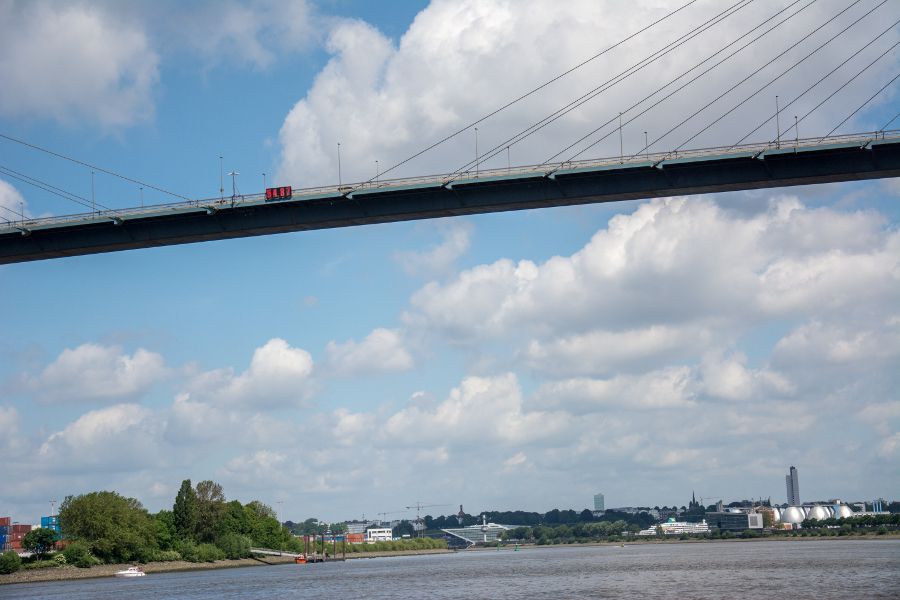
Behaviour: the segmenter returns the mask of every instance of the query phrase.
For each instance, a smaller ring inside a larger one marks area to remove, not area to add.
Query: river
[[[236,598],[389,598],[393,599],[506,598],[620,598],[624,597],[712,599],[727,598],[781,598],[821,600],[855,598],[900,598],[900,540],[828,540],[641,544],[625,546],[535,548],[526,550],[481,551],[439,555],[347,560],[343,563],[296,565],[153,574],[138,579],[98,579],[0,586],[0,597],[86,599],[126,599],[131,598],[221,600]]]

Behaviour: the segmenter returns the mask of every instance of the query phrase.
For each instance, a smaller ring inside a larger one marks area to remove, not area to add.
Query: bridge
[[[264,193],[42,218],[16,220],[0,224],[0,264],[280,233],[507,211],[685,195],[874,179],[900,176],[900,129],[828,137],[668,152],[486,170],[293,190],[289,200],[267,201]]]

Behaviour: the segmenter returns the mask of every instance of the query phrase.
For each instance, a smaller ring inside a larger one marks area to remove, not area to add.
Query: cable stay
[[[631,123],[666,101],[733,57],[737,55],[782,25],[800,14],[819,0],[810,0],[807,4],[775,24],[759,35],[735,50],[719,61],[630,118],[624,122],[623,126]],[[645,102],[649,100],[734,45],[800,2],[802,0],[797,0],[770,16],[742,35],[736,38],[718,50],[643,98],[622,111],[623,115],[627,114]],[[616,120],[615,116],[545,160],[542,165],[550,164],[561,155],[589,138]],[[585,152],[606,139],[616,131],[615,128],[563,162],[571,162]],[[650,143],[637,154],[641,154],[655,144],[657,140]]]
[[[750,100],[782,78],[786,74],[790,72],[838,38],[886,4],[888,0],[882,0],[881,2],[848,25],[789,67],[720,116],[708,124],[696,133],[688,138],[673,150],[678,151],[702,134]],[[817,31],[835,19],[837,15],[815,30]],[[791,49],[812,35],[811,34],[790,48]],[[851,8],[847,7],[842,13]],[[680,125],[670,131],[674,131]]]

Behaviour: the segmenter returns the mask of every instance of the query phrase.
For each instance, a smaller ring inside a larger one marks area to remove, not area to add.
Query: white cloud
[[[14,221],[22,215],[29,216],[28,205],[18,190],[12,185],[4,180],[0,179],[0,222],[9,221]]]
[[[415,406],[405,408],[389,417],[380,433],[380,440],[391,445],[415,445],[436,440],[459,445],[474,444],[504,444],[522,442],[533,444],[561,435],[565,430],[567,419],[564,414],[542,411],[528,411],[524,409],[522,394],[516,377],[512,373],[493,377],[469,377],[463,380],[459,387],[453,389],[448,398],[433,409],[425,409]]]
[[[56,470],[81,470],[124,471],[139,467],[162,467],[166,460],[160,444],[160,433],[165,424],[159,421],[151,410],[135,404],[120,404],[86,413],[60,431],[54,433],[40,446],[39,455],[44,467]]]
[[[530,368],[553,375],[606,375],[624,369],[640,368],[648,362],[679,358],[683,360],[711,344],[712,332],[702,327],[654,325],[648,327],[623,331],[597,330],[551,340],[545,343],[532,339],[523,353],[524,361]]]
[[[726,356],[720,353],[711,353],[704,357],[701,368],[703,390],[711,396],[728,400],[741,401],[751,400],[758,401],[766,398],[772,394],[784,396],[791,394],[795,389],[792,383],[782,375],[769,369],[750,369],[746,367],[747,357],[739,353]]]
[[[143,394],[153,385],[168,375],[162,355],[140,348],[131,355],[124,353],[121,347],[87,343],[72,349],[66,349],[37,375],[25,374],[23,378],[25,388],[33,393],[39,400],[47,402],[73,402],[82,401],[105,402],[137,397]]]
[[[284,339],[274,338],[254,351],[249,369],[237,375],[232,369],[220,369],[199,374],[192,378],[187,387],[189,394],[188,400],[201,401],[210,406],[222,406],[268,408],[299,405],[311,397],[315,387],[312,380],[313,362],[311,355],[304,349],[291,347]]]
[[[407,274],[431,276],[446,274],[454,264],[469,248],[471,234],[473,229],[470,223],[463,221],[453,221],[445,223],[440,229],[442,239],[440,243],[432,246],[427,250],[419,252],[399,252],[395,254],[395,258],[403,267]]]
[[[118,19],[100,7],[83,4],[59,5],[47,2],[22,3],[3,2],[0,7],[0,85],[7,93],[0,94],[0,113],[10,117],[47,117],[69,124],[85,120],[107,128],[118,128],[149,119],[153,114],[152,90],[158,79],[159,58],[152,46],[145,31],[128,21]]]
[[[282,148],[280,179],[314,185],[337,181],[336,142],[342,142],[344,181],[362,181],[374,176],[374,161],[392,165],[611,45],[670,11],[672,6],[649,0],[610,5],[588,0],[553,3],[537,0],[435,0],[425,8],[399,40],[391,40],[366,23],[339,20],[330,31],[325,48],[333,57],[317,76],[314,85],[287,115],[280,133]],[[678,122],[673,116],[686,117],[746,76],[751,70],[778,56],[779,60],[658,144],[654,149],[669,149],[682,142],[825,40],[825,31],[791,49],[787,49],[836,12],[833,7],[815,4],[625,128],[625,152],[640,150],[646,130],[652,141]],[[713,28],[510,150],[514,164],[537,163],[606,121],[748,31],[785,6],[772,0],[753,2]],[[718,12],[720,7],[706,2],[692,7],[478,126],[481,154],[666,45]],[[801,124],[801,135],[827,131],[893,75],[891,61],[885,59]],[[734,142],[771,114],[771,87],[691,143],[691,147],[711,147]],[[402,176],[451,171],[474,158],[474,132],[470,130],[390,175]],[[800,91],[846,57],[847,48],[833,43],[790,74],[792,87]],[[894,31],[862,51],[855,61],[825,83],[834,85],[850,71],[864,65],[899,38]],[[613,134],[587,156],[618,156],[618,136]],[[815,105],[823,94],[811,94],[784,110],[800,116]],[[847,130],[872,130],[861,114],[847,125]],[[757,140],[775,138],[774,122],[753,137]],[[505,151],[483,166],[506,167]],[[670,92],[704,69],[699,69],[665,91]],[[874,25],[877,14],[850,32]]]
[[[768,211],[748,216],[733,213],[704,198],[676,198],[643,203],[631,215],[618,214],[580,250],[570,256],[558,256],[539,264],[524,259],[516,263],[506,259],[468,269],[445,283],[431,282],[414,294],[405,321],[409,326],[429,329],[454,341],[468,342],[517,333],[530,333],[545,337],[563,337],[593,329],[630,330],[695,323],[713,331],[720,330],[731,334],[757,320],[800,315],[843,315],[850,311],[878,310],[882,306],[900,302],[900,234],[885,227],[879,216],[803,207],[795,198],[774,199]],[[816,243],[777,244],[787,227],[799,238],[818,238]],[[835,222],[824,232],[817,227],[823,217]],[[870,241],[867,247],[860,248],[857,235]]]
[[[328,365],[333,373],[339,376],[351,376],[386,371],[405,371],[413,366],[413,359],[405,345],[399,331],[379,328],[374,330],[360,342],[350,340],[343,343],[329,342],[326,347]]]
[[[275,0],[253,0],[247,1],[222,0],[210,5],[188,5],[175,1],[158,3],[143,16],[154,21],[154,27],[168,35],[170,40],[179,46],[185,46],[202,57],[209,66],[233,68],[237,65],[261,69],[269,68],[279,57],[289,52],[306,50],[319,41],[318,24],[312,8],[305,0],[282,2]],[[178,11],[179,19],[170,19],[171,11]],[[141,11],[149,10],[142,6]]]
[[[608,380],[581,378],[569,379],[545,384],[537,391],[533,404],[550,408],[561,408],[575,415],[616,410],[657,410],[669,408],[683,409],[695,405],[696,382],[690,368],[680,367],[638,375],[620,375]]]

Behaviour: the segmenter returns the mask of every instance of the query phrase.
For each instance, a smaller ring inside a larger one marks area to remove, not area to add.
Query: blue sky
[[[691,492],[784,500],[783,471],[798,465],[804,499],[897,497],[900,448],[900,312],[899,188],[891,180],[500,214],[261,237],[11,265],[0,268],[0,310],[5,317],[0,341],[1,513],[36,522],[50,499],[105,488],[140,498],[151,511],[170,506],[182,478],[218,480],[229,497],[283,504],[285,518],[351,518],[425,502],[470,510],[583,508],[602,490],[609,506],[686,504]],[[336,142],[342,142],[344,180],[371,178],[376,164],[391,165],[663,15],[656,3],[437,2],[276,2],[234,1],[174,7],[172,3],[0,3],[0,53],[14,58],[1,66],[0,132],[193,198],[218,196],[220,154],[243,192],[262,191],[262,182],[303,186],[336,182]],[[763,44],[753,46],[625,130],[626,150],[639,150],[645,129],[658,135],[774,55],[780,60],[653,149],[671,148],[876,4],[864,3],[803,46],[782,50],[842,8],[824,2],[796,15]],[[511,150],[513,163],[538,162],[786,5],[760,1],[645,71]],[[718,3],[703,0],[657,29],[480,126],[482,148],[499,142],[719,11]],[[694,147],[729,144],[773,112],[774,96],[793,98],[898,16],[888,5],[696,140]],[[894,49],[801,124],[801,136],[826,133],[895,74],[899,57]],[[0,139],[0,163],[90,199],[91,171]],[[0,174],[0,205],[36,216],[77,212],[78,206]],[[803,114],[899,39],[896,27],[783,115]],[[398,171],[398,175],[453,170],[471,158],[473,138],[467,133]],[[845,125],[840,132],[876,130],[896,113],[896,87],[890,87]],[[96,201],[112,208],[140,203],[139,186],[97,174]],[[599,157],[619,152],[615,135],[592,151]],[[145,189],[145,203],[175,200]]]

